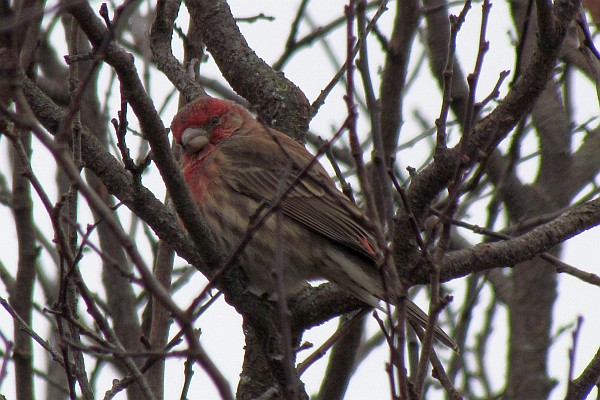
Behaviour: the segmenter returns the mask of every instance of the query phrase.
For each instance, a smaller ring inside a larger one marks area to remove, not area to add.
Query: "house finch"
[[[285,268],[282,277],[286,295],[292,296],[306,286],[307,281],[324,278],[345,288],[352,294],[369,305],[377,307],[380,299],[384,299],[384,287],[378,266],[381,256],[372,233],[359,216],[360,211],[335,185],[321,165],[317,162],[294,184],[298,175],[314,158],[304,147],[279,131],[267,128],[240,105],[229,101],[202,97],[181,109],[172,121],[171,130],[176,140],[183,148],[183,174],[199,209],[212,231],[219,246],[227,252],[232,253],[244,237],[251,218],[266,204],[270,205],[283,190],[291,188],[278,206],[282,213],[280,235],[276,235],[277,219],[272,216],[255,232],[240,256],[239,261],[250,281],[250,291],[259,295],[276,293],[276,286],[272,271],[275,263],[277,251],[282,251]],[[425,326],[428,316],[410,300],[406,300],[407,315],[411,322]],[[435,337],[450,348],[457,349],[456,344],[442,329],[436,326]],[[277,246],[277,240],[283,240],[283,246]]]

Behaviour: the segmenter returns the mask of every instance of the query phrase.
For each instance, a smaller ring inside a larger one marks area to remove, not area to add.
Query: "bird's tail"
[[[354,257],[336,247],[331,247],[327,249],[325,260],[331,263],[325,262],[322,271],[329,280],[335,282],[348,289],[358,298],[370,305],[376,308],[383,309],[379,303],[380,299],[386,301],[385,291],[382,278],[378,276],[379,272],[375,270],[369,260],[359,257]],[[408,320],[411,324],[417,325],[423,328],[427,327],[428,315],[422,310],[414,303],[408,299],[405,299],[405,303]],[[455,351],[459,350],[455,341],[440,327],[436,323],[435,328],[435,338],[440,342]],[[390,303],[397,305],[401,302],[397,296],[392,296]]]
[[[418,307],[415,303],[406,298],[405,303],[407,315],[409,322],[413,323],[425,329],[428,321],[428,317],[426,313]],[[456,342],[440,327],[436,324],[434,328],[434,334],[436,339],[443,344],[450,348],[456,352],[458,352],[459,348]]]

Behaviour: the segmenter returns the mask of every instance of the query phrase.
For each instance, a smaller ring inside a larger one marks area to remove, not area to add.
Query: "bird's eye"
[[[210,124],[214,126],[219,124],[220,122],[220,118],[216,116],[213,116],[210,120]]]

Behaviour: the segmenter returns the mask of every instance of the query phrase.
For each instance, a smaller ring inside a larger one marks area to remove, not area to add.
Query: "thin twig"
[[[313,364],[324,356],[331,347],[359,321],[361,321],[363,316],[370,312],[371,308],[364,308],[356,313],[333,333],[326,341],[300,363],[297,365],[297,373],[299,377]]]

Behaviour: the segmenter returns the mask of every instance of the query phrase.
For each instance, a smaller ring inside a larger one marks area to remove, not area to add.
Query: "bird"
[[[208,224],[218,246],[228,254],[235,250],[244,237],[251,221],[267,205],[279,207],[281,218],[275,218],[272,214],[255,232],[237,259],[249,280],[248,290],[256,295],[273,297],[277,290],[273,273],[278,250],[283,255],[284,267],[282,280],[287,298],[292,297],[307,286],[308,282],[323,279],[336,283],[369,306],[379,307],[380,301],[386,299],[385,287],[380,269],[382,253],[377,244],[373,231],[358,207],[338,189],[324,168],[305,147],[280,131],[268,127],[256,118],[244,107],[232,101],[209,97],[202,97],[189,103],[179,110],[172,120],[171,131],[175,140],[183,148],[181,166],[182,172],[196,205]],[[425,328],[428,316],[414,303],[406,298],[405,304],[408,320]],[[452,338],[436,325],[434,335],[438,341],[454,350],[459,348]],[[398,300],[392,296],[390,302],[398,304]]]

